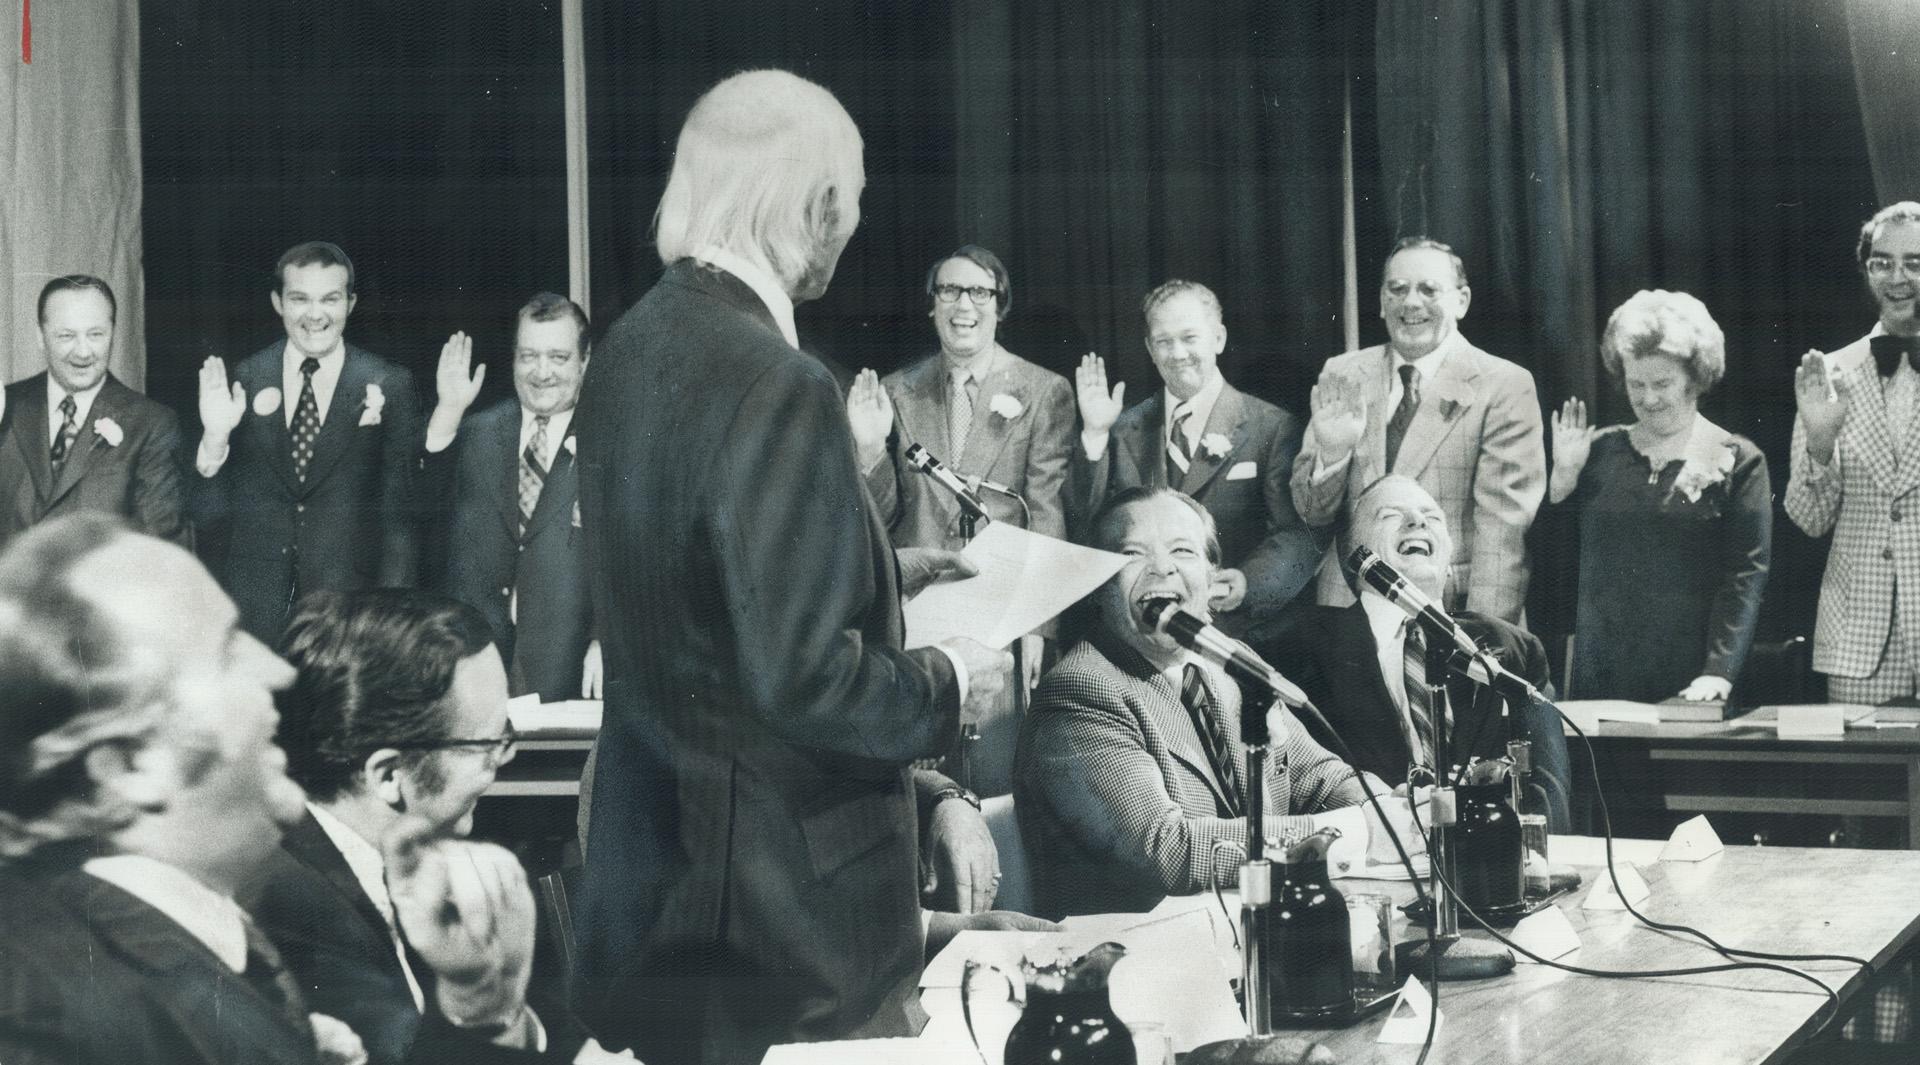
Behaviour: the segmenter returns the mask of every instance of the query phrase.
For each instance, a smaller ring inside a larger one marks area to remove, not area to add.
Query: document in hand
[[[975,577],[932,584],[905,605],[907,648],[927,646],[955,637],[968,637],[988,647],[1001,648],[1049,621],[1117,573],[1126,560],[1122,555],[1079,546],[1002,522],[992,522],[963,551],[980,570]]]

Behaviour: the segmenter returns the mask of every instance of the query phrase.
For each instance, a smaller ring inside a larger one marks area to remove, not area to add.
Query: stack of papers
[[[516,732],[523,736],[558,733],[572,735],[597,734],[602,724],[603,704],[602,700],[576,700],[541,703],[537,695],[531,694],[511,699],[508,706],[510,720]]]

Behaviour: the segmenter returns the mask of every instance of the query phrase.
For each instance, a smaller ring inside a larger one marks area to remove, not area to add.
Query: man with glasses
[[[1329,358],[1312,392],[1310,424],[1292,472],[1293,495],[1303,517],[1314,526],[1342,526],[1363,488],[1389,473],[1412,477],[1436,499],[1456,537],[1457,550],[1446,583],[1445,607],[1519,623],[1525,603],[1529,571],[1524,539],[1544,495],[1546,473],[1542,421],[1533,378],[1527,369],[1478,349],[1457,331],[1472,299],[1463,263],[1449,246],[1424,236],[1399,240],[1384,266],[1379,310],[1388,332],[1388,343]],[[1340,607],[1355,601],[1337,560],[1329,558],[1320,567],[1319,602]]]
[[[1901,599],[1920,590],[1920,507],[1906,498],[1920,482],[1920,368],[1920,203],[1905,201],[1880,209],[1861,229],[1856,253],[1869,291],[1878,305],[1879,319],[1867,335],[1832,353],[1808,352],[1795,373],[1796,413],[1785,507],[1792,520],[1810,536],[1834,535],[1821,592],[1814,635],[1813,667],[1828,676],[1830,697],[1841,702],[1879,704],[1920,692],[1920,627]]]
[[[477,801],[514,752],[505,670],[486,621],[472,606],[432,594],[393,588],[350,593],[322,592],[303,598],[285,636],[284,653],[299,677],[279,698],[281,743],[288,751],[289,773],[308,793],[307,807],[267,864],[265,889],[252,909],[301,983],[313,1008],[338,1017],[360,1034],[372,1063],[429,1061],[522,1062],[571,1059],[582,1040],[563,1040],[526,1003],[536,917],[525,874],[511,854],[495,846],[465,842]],[[407,920],[404,904],[420,876],[411,853],[427,839],[453,846],[487,888],[493,904],[456,929]]]
[[[998,342],[998,326],[1011,308],[1010,280],[1002,262],[989,250],[968,244],[932,265],[925,280],[940,350],[882,379],[871,369],[858,374],[848,398],[850,424],[862,469],[896,547],[964,548],[960,507],[953,495],[907,465],[905,451],[917,442],[964,479],[991,482],[1005,490],[975,490],[991,518],[1059,538],[1066,537],[1062,495],[1074,415],[1073,395],[1065,379],[1009,352]],[[1010,687],[1008,697],[984,717],[967,759],[968,783],[982,795],[1008,792],[1016,724]],[[1043,651],[1042,634],[1034,633],[1022,644],[1022,665],[1028,687],[1037,680]]]

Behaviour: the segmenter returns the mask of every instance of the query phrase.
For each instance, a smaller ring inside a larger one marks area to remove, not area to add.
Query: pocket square
[[[1257,475],[1257,463],[1253,461],[1243,461],[1231,466],[1226,475],[1226,480],[1232,481],[1237,480],[1251,479]]]

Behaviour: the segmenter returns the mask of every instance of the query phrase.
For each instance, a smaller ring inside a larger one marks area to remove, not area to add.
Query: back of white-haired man
[[[926,935],[918,902],[917,819],[908,764],[948,749],[960,726],[1003,688],[1011,657],[970,642],[904,652],[900,592],[963,563],[950,551],[894,552],[861,479],[840,390],[825,365],[798,350],[793,304],[822,295],[857,224],[864,177],[859,130],[828,91],[787,73],[759,70],[727,79],[696,103],[682,131],[656,223],[665,276],[610,328],[588,370],[577,415],[582,529],[605,662],[606,723],[600,737],[586,871],[576,910],[575,1008],[606,1047],[631,1048],[648,1063],[757,1061],[774,1042],[913,1035],[925,1019],[916,999]]]

